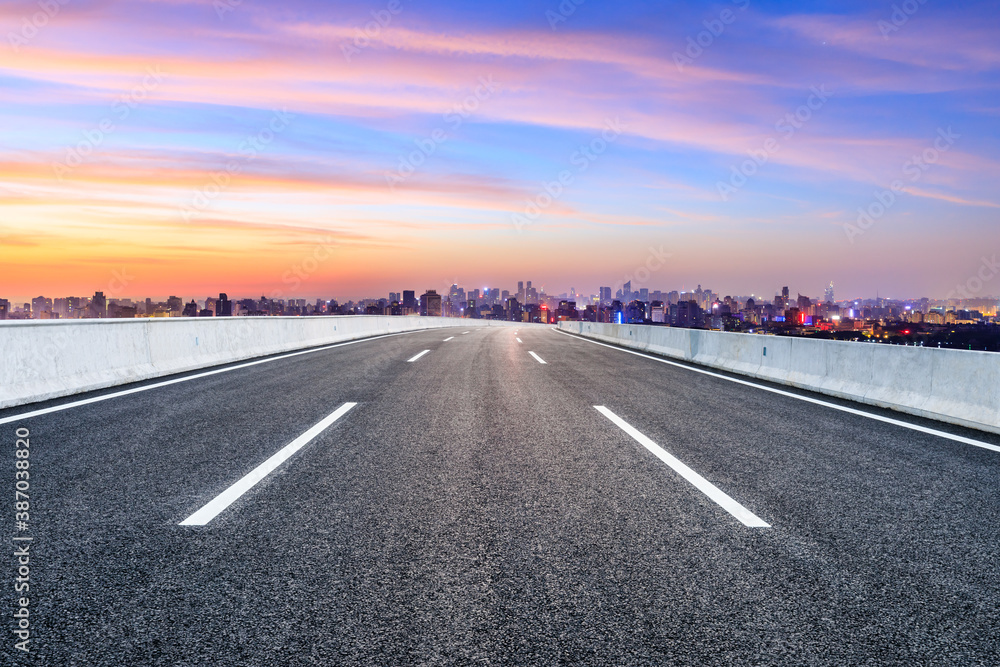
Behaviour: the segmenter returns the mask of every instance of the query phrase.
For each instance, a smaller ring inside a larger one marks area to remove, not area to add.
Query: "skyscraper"
[[[824,299],[825,303],[830,304],[835,303],[834,284],[832,280],[829,285],[826,289]]]
[[[227,317],[232,316],[232,302],[228,299],[228,295],[225,293],[220,293],[215,309],[216,316],[223,316]]]
[[[441,296],[434,290],[429,290],[420,297],[420,315],[425,316],[441,316],[442,312],[442,301]]]
[[[417,304],[414,290],[403,290],[403,298],[402,305],[404,308],[408,308],[412,310],[417,310]]]
[[[90,303],[88,316],[92,318],[105,318],[107,314],[107,305],[106,298],[103,292],[97,291],[95,294]]]

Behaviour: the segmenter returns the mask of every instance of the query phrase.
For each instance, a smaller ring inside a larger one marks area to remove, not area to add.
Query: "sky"
[[[972,297],[1000,293],[1000,25],[995,2],[769,2],[746,0],[712,3],[570,0],[475,3],[453,1],[35,0],[0,3],[0,298],[87,296],[100,289],[112,297],[266,296],[352,299],[387,296],[389,291],[485,287],[511,289],[522,279],[555,294],[572,289],[585,294],[632,279],[633,289],[712,289],[722,294],[771,296],[783,286],[816,298],[834,280],[838,299],[875,296],[942,298],[963,286]]]

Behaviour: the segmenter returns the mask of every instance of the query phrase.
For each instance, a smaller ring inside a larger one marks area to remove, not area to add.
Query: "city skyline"
[[[127,294],[199,293],[220,284],[234,293],[341,294],[361,298],[406,284],[441,285],[458,280],[507,285],[528,274],[557,294],[572,286],[588,290],[656,263],[650,286],[693,287],[692,276],[721,290],[766,294],[789,279],[817,295],[832,278],[844,294],[942,297],[976,280],[982,295],[1000,291],[996,268],[982,281],[984,265],[996,266],[1000,141],[995,130],[1000,101],[995,82],[1000,60],[990,2],[904,4],[747,2],[671,5],[506,2],[472,11],[460,3],[353,2],[161,2],[142,3],[4,3],[0,80],[5,99],[0,157],[0,292],[11,295],[88,293],[128,274]]]
[[[553,325],[575,321],[615,324],[634,324],[765,335],[800,336],[843,341],[1000,352],[1000,301],[994,297],[896,300],[887,298],[837,300],[834,282],[828,284],[822,297],[815,299],[785,285],[772,299],[751,295],[725,295],[700,285],[692,292],[654,290],[630,283],[600,287],[597,294],[565,293],[549,294],[531,281],[518,281],[515,289],[464,287],[456,283],[438,293],[436,289],[394,291],[386,297],[367,298],[359,301],[317,298],[314,302],[303,298],[248,298],[223,292],[198,300],[172,295],[165,300],[113,298],[99,291],[91,297],[34,298],[22,305],[0,297],[0,320],[47,320],[164,318],[301,317],[344,316],[437,317]]]
[[[233,292],[233,300],[262,297],[283,301],[303,301],[310,303],[334,299],[345,302],[357,302],[376,301],[409,288],[418,293],[433,290],[445,295],[451,287],[458,286],[465,290],[476,290],[483,292],[492,289],[513,293],[517,284],[537,282],[521,280],[509,285],[472,287],[480,283],[459,281],[418,288],[412,280],[406,288],[394,287],[381,294],[345,295],[336,291],[312,294],[290,294],[279,291],[259,294]],[[1000,304],[1000,297],[988,292],[981,293],[963,286],[942,297],[932,297],[927,295],[859,294],[844,296],[832,281],[816,291],[791,290],[796,294],[827,302],[844,303],[882,299],[887,301],[916,302],[923,299],[938,303],[970,301],[988,301]],[[12,305],[30,304],[36,298],[87,298],[100,291],[109,300],[141,302],[147,299],[163,302],[178,295],[182,290],[173,290],[163,294],[129,294],[90,289],[74,294],[52,293],[31,296],[0,294],[0,299],[8,301]],[[693,286],[655,286],[632,282],[633,292],[637,294],[642,290],[649,293],[669,293],[692,294],[702,289],[724,296],[770,300],[782,294],[782,289],[788,289],[788,285],[776,288],[773,294],[743,290],[717,290],[714,286],[697,283]],[[620,291],[627,282],[620,282],[599,286],[595,289],[575,289],[575,285],[559,291],[549,291],[543,284],[535,284],[536,291],[551,299],[572,296],[600,299],[601,290],[608,288],[614,293]],[[183,300],[193,299],[201,303],[217,294],[211,288],[195,292],[185,292]],[[833,300],[826,298],[831,289],[838,296]]]

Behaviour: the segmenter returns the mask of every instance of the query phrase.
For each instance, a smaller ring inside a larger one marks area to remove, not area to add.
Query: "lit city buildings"
[[[229,317],[354,315],[437,316],[552,324],[566,320],[695,328],[755,334],[805,336],[839,340],[1000,351],[1000,322],[997,297],[893,300],[880,297],[836,302],[832,281],[818,300],[783,287],[772,297],[722,295],[700,285],[689,291],[651,289],[626,282],[619,287],[600,286],[597,293],[585,297],[572,288],[567,292],[551,296],[528,281],[519,281],[514,291],[499,287],[467,288],[454,283],[443,293],[429,288],[417,297],[417,290],[399,290],[382,297],[340,302],[335,299],[230,298],[226,292],[200,300],[171,296],[165,300],[112,298],[99,291],[91,297],[36,297],[21,303],[0,298],[0,320],[117,319],[152,317]]]

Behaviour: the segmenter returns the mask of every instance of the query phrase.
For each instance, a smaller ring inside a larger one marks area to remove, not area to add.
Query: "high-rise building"
[[[832,280],[829,285],[825,290],[824,303],[831,304],[835,303],[834,284]]]
[[[425,316],[442,316],[441,295],[437,294],[436,290],[427,290],[420,298],[420,315]]]
[[[88,316],[92,318],[105,318],[107,315],[107,303],[106,298],[103,292],[97,291],[91,301],[88,311]]]
[[[10,304],[8,300],[4,299],[0,299],[0,320],[6,320],[10,311]]]
[[[53,298],[52,312],[60,318],[65,319],[70,317],[70,313],[71,311],[69,298]]]
[[[225,317],[232,316],[232,302],[228,299],[228,295],[225,293],[220,293],[215,310],[216,316]]]
[[[52,309],[52,300],[43,296],[40,296],[32,299],[32,303],[31,310],[33,319],[40,319],[43,317],[43,313],[51,313]]]
[[[466,298],[465,290],[454,283],[449,290],[447,301],[454,310],[455,314],[457,314],[464,310]]]
[[[605,306],[610,304],[612,300],[612,288],[608,286],[603,286],[599,288],[599,297],[600,305]]]
[[[167,307],[171,314],[175,316],[180,314],[182,312],[184,305],[182,298],[177,296],[170,296],[167,301]]]
[[[402,304],[403,308],[407,308],[414,312],[417,308],[417,303],[414,290],[404,290]]]
[[[700,327],[703,323],[703,319],[702,310],[697,301],[693,300],[680,301],[677,305],[677,318],[676,325],[680,327]]]

